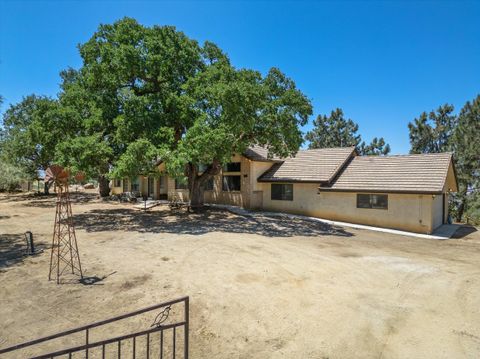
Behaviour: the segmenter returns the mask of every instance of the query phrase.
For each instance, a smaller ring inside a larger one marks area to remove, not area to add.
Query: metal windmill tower
[[[69,190],[69,171],[60,166],[54,165],[48,168],[45,174],[45,181],[51,183],[55,183],[57,191],[56,212],[52,243],[49,276],[49,281],[55,276],[58,285],[60,282],[60,277],[65,273],[69,272],[80,276],[83,280],[83,276],[73,220]]]

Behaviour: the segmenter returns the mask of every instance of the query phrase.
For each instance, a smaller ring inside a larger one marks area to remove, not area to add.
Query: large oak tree
[[[214,44],[207,42],[202,46],[171,26],[144,27],[131,18],[125,18],[111,25],[101,25],[90,40],[79,46],[84,65],[77,71],[64,72],[64,92],[61,96],[61,103],[75,109],[78,114],[74,122],[81,125],[73,139],[60,146],[59,156],[66,164],[80,168],[88,166],[98,174],[102,195],[108,194],[107,176],[131,176],[136,170],[145,173],[154,172],[156,160],[161,159],[165,161],[168,173],[173,176],[185,176],[188,180],[192,205],[199,206],[203,203],[203,183],[220,171],[222,164],[230,160],[231,156],[254,144],[266,146],[273,155],[287,156],[295,154],[302,142],[299,126],[304,125],[312,111],[310,102],[280,70],[273,68],[264,76],[256,70],[234,68],[226,55]],[[104,157],[99,163],[83,152],[97,152]],[[207,169],[200,172],[200,164]]]

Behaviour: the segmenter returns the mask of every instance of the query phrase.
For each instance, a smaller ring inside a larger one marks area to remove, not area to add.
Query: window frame
[[[389,209],[388,200],[388,194],[368,193],[357,193],[356,200],[356,208],[359,209],[372,209],[387,210]],[[366,204],[366,200],[365,196],[368,196],[368,205],[364,205]],[[380,203],[378,202],[386,204],[384,205],[385,206],[377,204]],[[379,198],[383,198],[383,202],[381,199],[379,202]],[[359,200],[362,198],[363,196],[363,200]],[[362,201],[362,205],[360,205],[361,203]],[[373,199],[376,198],[376,200]]]
[[[123,187],[122,184],[122,180],[120,179],[114,179],[114,187]]]
[[[225,166],[222,167],[223,171],[224,172],[241,172],[241,161],[236,161],[234,162],[229,162],[223,165]],[[233,169],[232,167],[233,165]],[[238,170],[237,168],[238,166]]]
[[[271,200],[276,201],[293,201],[294,199],[294,187],[292,183],[272,183],[270,188]],[[289,191],[292,196],[287,196],[289,192],[284,190],[287,186],[288,187],[292,190]],[[280,194],[280,198],[274,198],[274,192],[275,194],[279,193]],[[281,192],[275,191],[274,191],[274,188],[279,188]]]

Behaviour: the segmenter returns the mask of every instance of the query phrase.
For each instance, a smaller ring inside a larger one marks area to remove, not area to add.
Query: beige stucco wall
[[[327,219],[403,230],[424,233],[431,233],[433,228],[432,223],[432,206],[433,200],[432,195],[402,194],[388,194],[388,209],[361,209],[356,206],[356,193],[342,192],[318,192],[318,184],[294,183],[293,201],[285,201],[271,200],[271,183],[266,183],[261,185],[263,190],[263,208],[267,210],[299,214]]]
[[[432,212],[431,210],[432,218],[432,229],[436,229],[437,228],[443,224],[443,194],[439,194],[441,195],[436,195],[432,196]]]
[[[253,184],[251,178],[251,165],[253,162],[242,156],[236,155],[232,157],[231,162],[241,162],[241,172],[222,172],[214,177],[214,191],[205,191],[204,199],[206,203],[213,203],[231,205],[239,206],[249,208],[252,199],[251,192]],[[241,175],[241,191],[222,191],[222,179],[223,175]]]

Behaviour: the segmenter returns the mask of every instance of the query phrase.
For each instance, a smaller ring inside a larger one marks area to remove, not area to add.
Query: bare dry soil
[[[0,195],[0,348],[186,295],[190,296],[191,306],[190,358],[480,358],[480,234],[473,228],[463,228],[456,238],[444,241],[423,239],[326,225],[309,221],[262,216],[251,218],[213,209],[197,214],[181,212],[172,213],[167,206],[159,206],[145,213],[128,204],[101,202],[94,194],[80,193],[73,196],[73,209],[81,258],[86,275],[104,279],[94,285],[70,284],[57,285],[47,279],[56,198],[21,195]],[[43,253],[30,257],[22,256],[24,245],[23,232],[31,230]],[[128,332],[130,327],[116,328]]]

